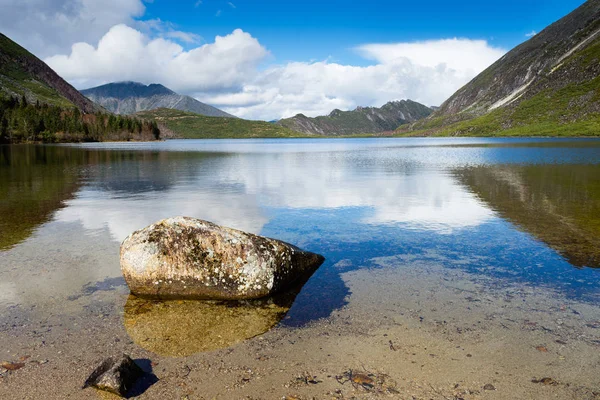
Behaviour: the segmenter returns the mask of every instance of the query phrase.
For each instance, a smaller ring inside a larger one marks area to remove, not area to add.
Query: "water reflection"
[[[82,146],[3,146],[0,168],[1,243],[0,272],[0,303],[41,303],[86,294],[86,284],[119,277],[118,243],[131,232],[165,217],[185,215],[280,239],[325,255],[329,261],[306,284],[284,321],[295,326],[329,314],[346,303],[350,293],[342,277],[347,271],[372,266],[374,258],[405,255],[499,278],[551,287],[574,298],[597,301],[600,285],[593,269],[574,270],[571,266],[597,266],[600,233],[599,190],[600,141],[528,140],[327,140],[181,141],[145,144],[98,144]],[[102,292],[74,300],[77,306]],[[35,230],[38,234],[26,239]]]
[[[183,301],[156,301],[143,299],[130,295],[124,308],[124,324],[128,334],[137,344],[145,349],[161,355],[170,356],[185,356],[200,352],[228,347],[247,339],[263,334],[275,326],[286,314],[294,301],[297,291],[272,298],[240,302]]]
[[[70,199],[79,188],[77,171],[71,168],[67,157],[73,150],[43,147],[23,146],[0,146],[0,250],[5,250],[27,239],[40,224],[48,221],[56,210],[64,206],[65,200]]]
[[[493,217],[493,213],[474,196],[457,183],[454,177],[436,168],[424,168],[418,164],[392,158],[374,158],[366,152],[343,154],[316,153],[254,154],[236,155],[224,154],[207,157],[192,153],[184,159],[165,157],[151,173],[143,174],[161,182],[170,182],[169,186],[154,185],[152,190],[143,193],[136,189],[141,167],[102,167],[101,172],[87,171],[87,186],[56,217],[58,221],[69,222],[80,221],[89,230],[108,228],[115,239],[120,241],[133,231],[148,225],[159,219],[177,215],[183,215],[206,219],[242,230],[258,233],[269,220],[269,209],[336,209],[356,207],[368,210],[361,222],[374,224],[401,223],[408,228],[425,229],[446,233],[462,228],[476,226]]]
[[[549,245],[568,259],[571,264],[580,267],[600,267],[600,165],[506,165],[490,167],[483,166],[455,171],[459,180],[502,216]]]

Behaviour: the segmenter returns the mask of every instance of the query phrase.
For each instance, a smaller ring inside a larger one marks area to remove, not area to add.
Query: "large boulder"
[[[304,251],[288,243],[216,225],[206,221],[184,217],[176,217],[163,220],[133,233],[125,239],[121,246],[120,261],[123,275],[132,293],[145,298],[235,300],[260,298],[279,292],[308,277],[323,263],[324,258],[320,255]]]

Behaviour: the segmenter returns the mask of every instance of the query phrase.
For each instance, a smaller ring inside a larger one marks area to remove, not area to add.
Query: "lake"
[[[0,374],[0,392],[34,395],[50,388],[57,397],[76,392],[96,360],[115,351],[125,351],[146,359],[160,359],[159,382],[143,393],[152,398],[175,392],[192,397],[204,390],[221,399],[251,394],[264,398],[279,398],[283,395],[322,396],[328,393],[371,395],[375,387],[381,393],[436,397],[485,395],[484,384],[494,385],[495,398],[595,398],[600,391],[600,380],[595,373],[600,362],[600,139],[421,139],[176,140],[152,143],[103,143],[44,146],[0,146],[0,308],[1,358],[16,362],[27,355],[24,368]],[[281,301],[244,305],[145,302],[129,297],[119,269],[119,244],[128,234],[158,220],[177,215],[188,216],[282,240],[325,256],[326,262],[299,291]],[[225,363],[223,377],[200,384],[201,378],[181,389],[179,369],[189,366],[191,377],[218,361]],[[341,384],[345,372],[362,368],[371,373],[376,385]],[[294,380],[307,369],[317,384]],[[401,352],[406,364],[394,365],[390,357]],[[83,364],[78,373],[68,374],[77,359]],[[471,345],[470,357],[454,354]],[[548,376],[557,384],[534,383]],[[368,342],[372,351],[359,348]],[[462,360],[449,370],[453,359]]]

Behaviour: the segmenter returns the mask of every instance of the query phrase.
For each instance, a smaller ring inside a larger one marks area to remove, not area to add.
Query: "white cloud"
[[[0,26],[3,33],[38,56],[45,57],[67,51],[76,40],[96,43],[112,26],[120,23],[135,24],[135,18],[140,17],[145,13],[145,7],[142,0],[17,0],[0,0]]]
[[[329,62],[296,62],[271,67],[255,76],[254,80],[247,82],[239,91],[214,94],[196,93],[199,99],[216,105],[235,115],[246,118],[271,120],[303,113],[309,116],[328,114],[333,108],[352,109],[358,106],[379,106],[391,100],[410,99],[429,105],[438,105],[504,54],[504,50],[492,47],[483,40],[447,39],[427,42],[364,45],[358,48],[359,52],[367,58],[375,61],[374,65],[362,67]]]
[[[165,37],[174,39],[179,40],[186,43],[197,43],[201,41],[202,37],[199,35],[192,33],[182,31],[174,30],[173,31],[169,31],[164,33]]]
[[[269,120],[292,116],[300,112],[310,116],[328,114],[333,108],[352,109],[358,106],[379,106],[391,100],[410,99],[429,105],[438,105],[489,65],[504,54],[504,50],[492,47],[484,40],[450,39],[410,43],[370,44],[358,47],[357,51],[366,58],[373,61],[373,65],[355,66],[327,61],[309,62],[295,62],[263,68],[269,52],[250,34],[238,29],[225,36],[217,36],[214,42],[186,50],[173,39],[189,43],[200,39],[185,32],[176,31],[173,26],[159,20],[143,22],[147,30],[159,33],[159,38],[122,24],[113,27],[94,45],[83,42],[74,44],[69,55],[57,55],[46,59],[49,65],[78,88],[85,88],[108,82],[128,80],[163,84],[178,92],[191,95],[204,102],[215,105],[233,114],[244,118]]]
[[[480,40],[457,39],[448,39],[424,41],[420,42],[387,44],[370,44],[361,46],[356,49],[367,58],[374,60],[381,64],[396,64],[407,60],[416,65],[432,68],[446,68],[467,75],[480,72],[504,54],[503,50],[490,47],[486,41]]]
[[[237,88],[255,73],[257,64],[269,53],[256,39],[239,29],[226,36],[217,36],[214,42],[186,51],[177,43],[163,38],[152,39],[139,31],[124,25],[116,25],[98,43],[96,47],[86,43],[77,43],[72,47],[70,55],[58,55],[46,59],[47,63],[60,74],[78,87],[88,87],[105,82],[129,80],[161,83],[177,91],[183,92],[224,90]]]
[[[526,37],[530,37],[529,38],[534,36],[538,34],[537,33],[535,30],[533,30],[529,33],[525,34]]]
[[[259,74],[239,91],[214,95],[198,94],[205,101],[220,106],[229,112],[241,117],[271,119],[292,116],[300,112],[312,116],[328,114],[334,108],[351,109],[357,106],[379,106],[391,100],[410,99],[429,105],[439,105],[453,93],[504,54],[504,50],[489,46],[485,41],[462,39],[445,40],[411,43],[381,44],[366,45],[359,48],[361,54],[375,61],[375,65],[362,67],[325,62],[302,63],[296,62],[270,68]]]

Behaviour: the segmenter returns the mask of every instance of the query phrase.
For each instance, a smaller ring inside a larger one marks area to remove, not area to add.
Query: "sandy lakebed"
[[[158,380],[144,391],[138,398],[159,399],[360,399],[383,398],[418,399],[600,399],[600,312],[597,307],[568,300],[550,291],[541,293],[532,287],[509,285],[499,287],[484,276],[443,268],[444,261],[423,263],[402,255],[373,260],[376,266],[342,275],[350,290],[348,304],[330,316],[301,327],[286,327],[285,323],[266,333],[226,348],[181,357],[161,356],[152,351],[152,337],[131,339],[124,327],[123,310],[128,290],[122,286],[92,292],[74,300],[69,315],[52,315],[34,307],[26,314],[21,312],[1,326],[2,359],[25,365],[16,371],[3,370],[0,379],[0,398],[31,399],[45,398],[106,399],[112,396],[92,389],[81,390],[81,385],[97,364],[106,356],[127,353],[151,370]],[[206,340],[202,332],[189,332],[184,337],[191,343]]]

